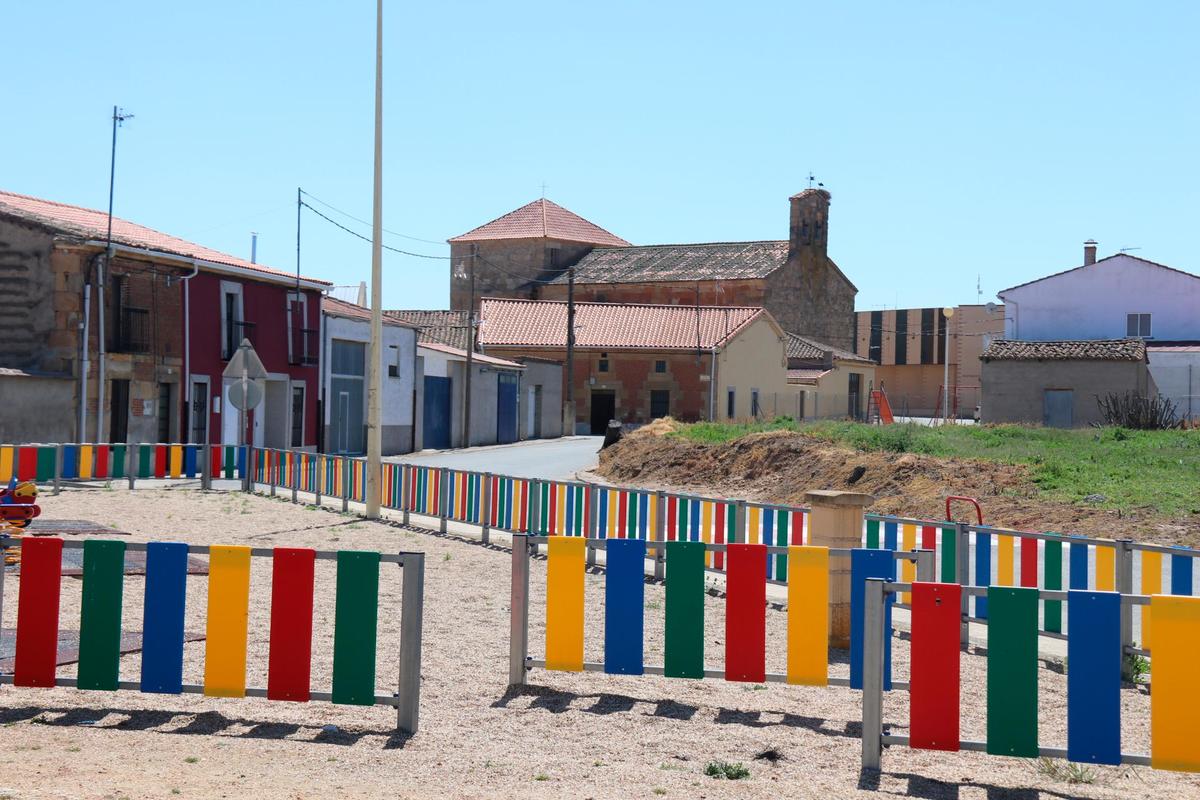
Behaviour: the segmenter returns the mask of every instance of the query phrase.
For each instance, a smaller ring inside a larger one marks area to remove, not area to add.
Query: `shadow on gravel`
[[[383,737],[383,749],[402,749],[412,737],[394,730],[343,729],[332,726],[256,720],[230,716],[214,711],[201,712],[107,708],[51,708],[39,706],[0,708],[0,725],[26,722],[57,727],[86,727],[106,731],[150,731],[163,734],[210,735],[252,739],[287,740],[295,743],[352,746],[369,737]],[[115,715],[124,718],[114,721],[105,718]]]

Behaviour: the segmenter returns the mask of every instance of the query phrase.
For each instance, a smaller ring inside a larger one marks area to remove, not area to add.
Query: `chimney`
[[[789,256],[797,252],[802,248],[811,248],[818,256],[825,257],[827,253],[828,221],[831,194],[823,188],[810,188],[790,197]]]
[[[1090,239],[1084,242],[1084,266],[1091,265],[1096,262],[1097,243],[1094,239]]]
[[[257,264],[257,240],[258,236],[257,232],[251,232],[252,239],[251,246],[251,264]]]
[[[367,307],[367,285],[365,281],[361,281],[358,288],[357,299],[357,305],[364,307]]]

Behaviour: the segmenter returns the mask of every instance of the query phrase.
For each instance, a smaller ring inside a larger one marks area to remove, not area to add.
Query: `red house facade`
[[[191,357],[187,411],[188,440],[230,443],[238,442],[239,413],[228,400],[228,382],[222,374],[243,339],[248,339],[268,372],[262,405],[245,416],[245,440],[259,447],[304,448],[316,446],[317,420],[320,300],[323,282],[286,275],[253,265],[241,268],[203,268],[185,285],[185,303],[190,306],[189,350]]]

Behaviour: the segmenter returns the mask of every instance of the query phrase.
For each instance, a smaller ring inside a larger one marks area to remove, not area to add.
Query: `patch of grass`
[[[1169,516],[1200,514],[1200,430],[1139,431],[1116,427],[1067,430],[1016,425],[958,426],[930,427],[912,424],[876,425],[832,421],[798,423],[787,417],[768,422],[731,424],[699,423],[683,426],[668,435],[706,444],[725,443],[752,433],[783,430],[866,451],[921,454],[942,457],[979,459],[1030,466],[1032,482],[1051,500],[1079,502],[1090,495],[1103,495],[1103,500],[1090,501],[1094,506],[1122,510],[1147,509]]]
[[[656,787],[652,789],[654,795],[666,795],[668,791],[664,788],[660,787]]]
[[[722,761],[709,761],[704,768],[704,775],[719,779],[738,780],[750,777],[750,771],[743,763],[733,763]]]
[[[1148,659],[1143,656],[1136,654],[1128,654],[1126,657],[1126,671],[1129,676],[1129,681],[1136,684],[1145,682],[1150,673],[1150,663]]]
[[[1044,757],[1040,757],[1037,762],[1037,772],[1052,779],[1072,784],[1091,784],[1095,782],[1097,777],[1096,771],[1088,766],[1071,762]]]
[[[534,779],[536,781],[545,781],[549,780],[549,776],[543,772],[535,774]]]
[[[443,557],[443,561],[447,561],[451,560],[451,554],[449,553],[445,553]]]
[[[184,759],[185,763],[192,764],[198,763],[201,760],[197,757],[193,756],[189,756]]]

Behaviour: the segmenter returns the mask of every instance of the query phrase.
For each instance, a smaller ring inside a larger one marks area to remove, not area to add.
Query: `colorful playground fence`
[[[969,750],[1027,758],[1050,757],[1090,764],[1135,764],[1170,770],[1200,772],[1200,748],[1196,745],[1195,720],[1200,717],[1200,695],[1195,690],[1195,666],[1200,658],[1200,598],[1156,594],[1152,596],[1076,589],[1055,591],[1010,586],[964,587],[950,583],[894,582],[882,577],[866,580],[864,591],[865,634],[862,767],[879,770],[884,745],[947,751]],[[1122,612],[1135,606],[1149,610],[1154,620],[1154,655],[1151,692],[1150,754],[1131,754],[1122,751],[1120,691],[1123,677]],[[1067,747],[1041,745],[1038,728],[1038,601],[1062,603],[1077,622],[1067,639]],[[987,630],[986,741],[960,741],[960,600],[967,596],[988,600],[990,618]],[[912,593],[909,736],[885,734],[881,708],[890,660],[886,654],[888,605],[898,593]]]
[[[395,706],[399,731],[412,734],[418,730],[424,559],[423,553],[384,554],[361,551],[320,551],[303,548],[254,548],[243,546],[198,546],[175,542],[132,543],[116,540],[65,541],[60,538],[0,538],[0,547],[21,547],[14,672],[0,675],[0,683],[24,687],[67,687],[106,691],[125,690],[169,694],[193,693],[219,697],[258,697],[299,702],[328,701],[337,704]],[[396,563],[402,568],[399,677],[396,694],[376,694],[376,630],[378,626],[380,563]],[[315,562],[325,560],[337,562],[332,684],[330,691],[312,691],[311,682]],[[208,556],[207,618],[203,684],[183,683],[184,629],[189,555]],[[77,678],[57,677],[57,665],[63,550],[83,550],[83,578]],[[252,597],[251,560],[256,557],[271,559],[270,632],[267,687],[246,686],[248,617],[251,602],[264,603],[266,598]],[[120,673],[125,553],[135,551],[145,552],[145,589],[142,610],[141,668],[138,680],[122,680]],[[0,569],[0,612],[4,601],[4,570]]]
[[[648,547],[644,539],[592,539],[570,536],[531,536],[519,534],[513,536],[512,564],[509,683],[523,686],[528,670],[536,668],[629,675],[651,674],[687,678],[721,678],[732,681],[769,682],[862,687],[863,620],[862,589],[869,577],[895,578],[895,563],[912,564],[923,576],[932,577],[932,553],[852,550],[796,545],[781,546],[758,543],[717,544],[676,539],[665,543],[666,584],[664,664],[646,665],[643,651],[645,606],[644,573]],[[852,557],[851,590],[851,668],[849,678],[828,676],[829,572],[830,558]],[[604,662],[584,661],[584,586],[588,549],[605,549]],[[719,668],[706,665],[704,621],[706,557],[719,552],[726,560],[724,664]],[[780,561],[787,581],[787,641],[770,644],[786,655],[786,673],[767,673],[766,594],[769,568]],[[544,659],[528,656],[530,555],[539,544],[548,546]],[[908,688],[902,681],[893,685],[888,674],[888,688]]]
[[[137,479],[198,479],[203,477],[207,465],[210,479],[241,480],[244,476],[248,448],[222,445],[207,446],[195,444],[143,443],[139,444],[0,444],[0,483],[8,483],[10,479],[32,480],[40,484],[53,484],[56,491],[63,481],[104,481],[125,478],[132,489]]]

